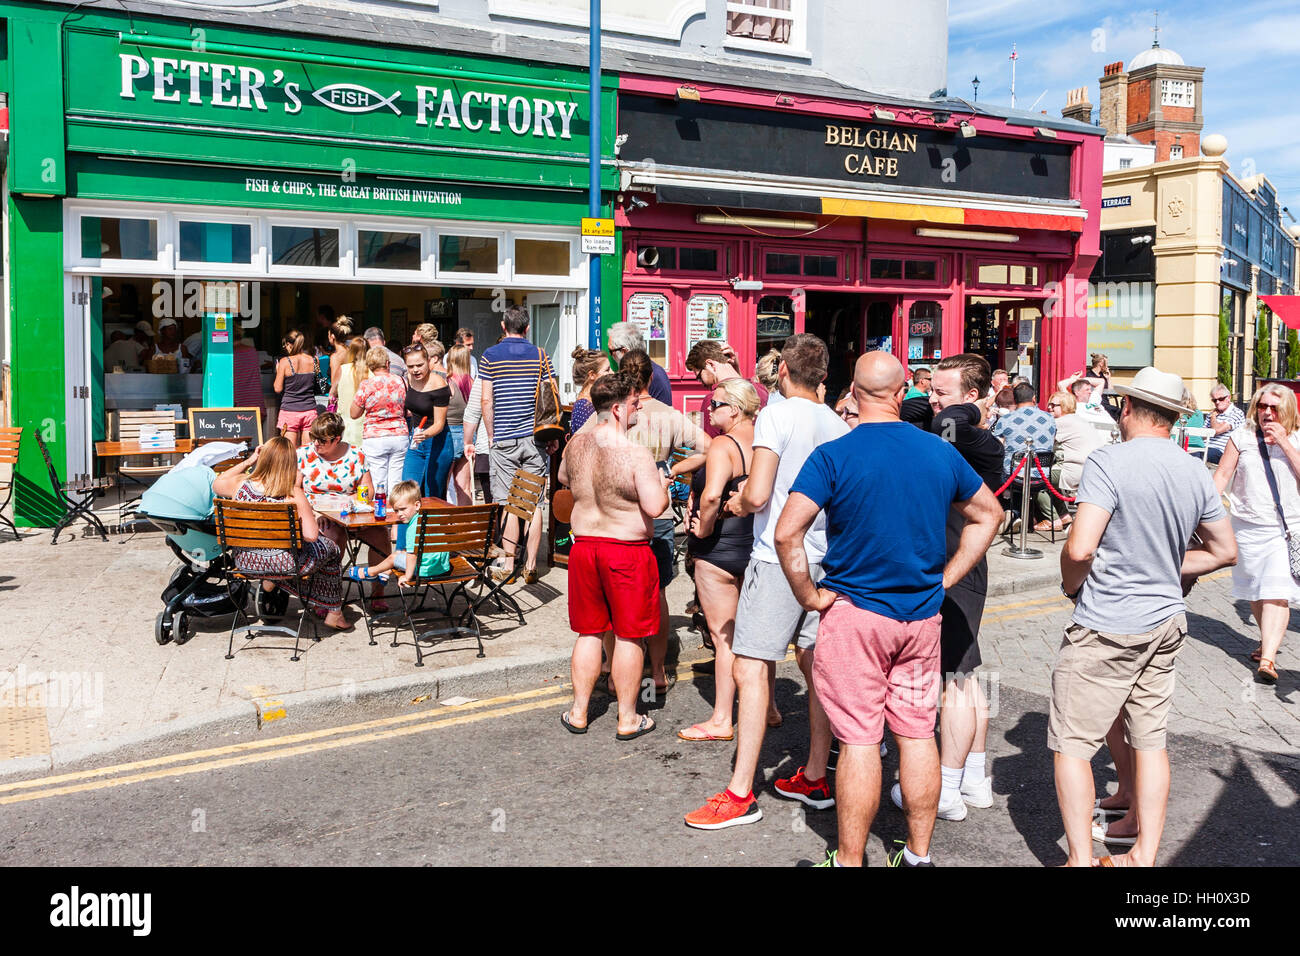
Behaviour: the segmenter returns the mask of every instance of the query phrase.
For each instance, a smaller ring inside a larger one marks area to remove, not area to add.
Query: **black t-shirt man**
[[[980,427],[981,409],[973,403],[964,403],[947,407],[936,414],[931,425],[932,432],[952,444],[983,480],[990,490],[996,492],[1002,483],[1003,449],[1002,443],[988,430]]]

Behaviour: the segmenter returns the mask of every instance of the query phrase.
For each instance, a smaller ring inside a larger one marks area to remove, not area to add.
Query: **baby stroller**
[[[179,645],[185,643],[193,636],[192,617],[209,618],[233,614],[236,608],[226,587],[225,576],[231,567],[229,559],[220,549],[213,519],[213,481],[215,473],[209,466],[197,465],[174,469],[161,477],[140,499],[138,513],[165,533],[168,546],[182,563],[161,595],[164,607],[155,620],[155,641],[162,646],[173,640]],[[234,588],[235,601],[242,607],[247,601],[247,583],[240,580]],[[266,603],[274,602],[279,595],[268,595]],[[270,615],[274,608],[260,608]],[[287,607],[287,595],[283,595],[283,602]]]

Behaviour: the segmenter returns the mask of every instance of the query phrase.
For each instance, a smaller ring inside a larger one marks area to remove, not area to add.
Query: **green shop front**
[[[566,357],[588,339],[588,268],[577,239],[587,203],[589,104],[586,73],[570,68],[231,30],[224,27],[81,12],[67,18],[33,6],[0,5],[6,19],[11,137],[7,171],[8,326],[5,343],[11,368],[12,423],[43,434],[59,470],[70,476],[95,474],[94,442],[110,437],[116,414],[124,410],[230,404],[232,397],[232,349],[241,344],[260,352],[263,399],[274,424],[273,364],[287,330],[321,343],[329,314],[350,315],[357,331],[378,325],[397,352],[419,323],[433,322],[446,342],[462,327],[474,330],[476,354],[497,339],[502,309],[520,303],[532,313],[532,337],[556,358],[566,402],[575,395]],[[34,441],[25,437],[15,506],[20,525],[52,524],[49,482]],[[174,319],[186,349],[170,360],[130,341],[137,327],[156,330]],[[606,190],[612,189],[613,83],[602,94]],[[617,258],[603,262],[606,300],[619,301]]]

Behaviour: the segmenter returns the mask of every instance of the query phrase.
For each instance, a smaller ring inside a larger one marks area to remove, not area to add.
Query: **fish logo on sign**
[[[366,87],[349,83],[335,83],[312,92],[313,97],[327,107],[343,113],[356,114],[371,112],[384,108],[389,108],[397,115],[401,115],[400,108],[394,104],[400,95],[400,89],[385,99],[381,94]]]

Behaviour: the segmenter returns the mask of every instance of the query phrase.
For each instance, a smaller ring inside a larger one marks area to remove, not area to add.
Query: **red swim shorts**
[[[568,564],[569,614],[571,629],[580,634],[600,634],[612,629],[617,638],[632,640],[641,639],[657,634],[660,626],[658,569],[649,541],[629,542],[600,537],[577,537],[570,551]]]

